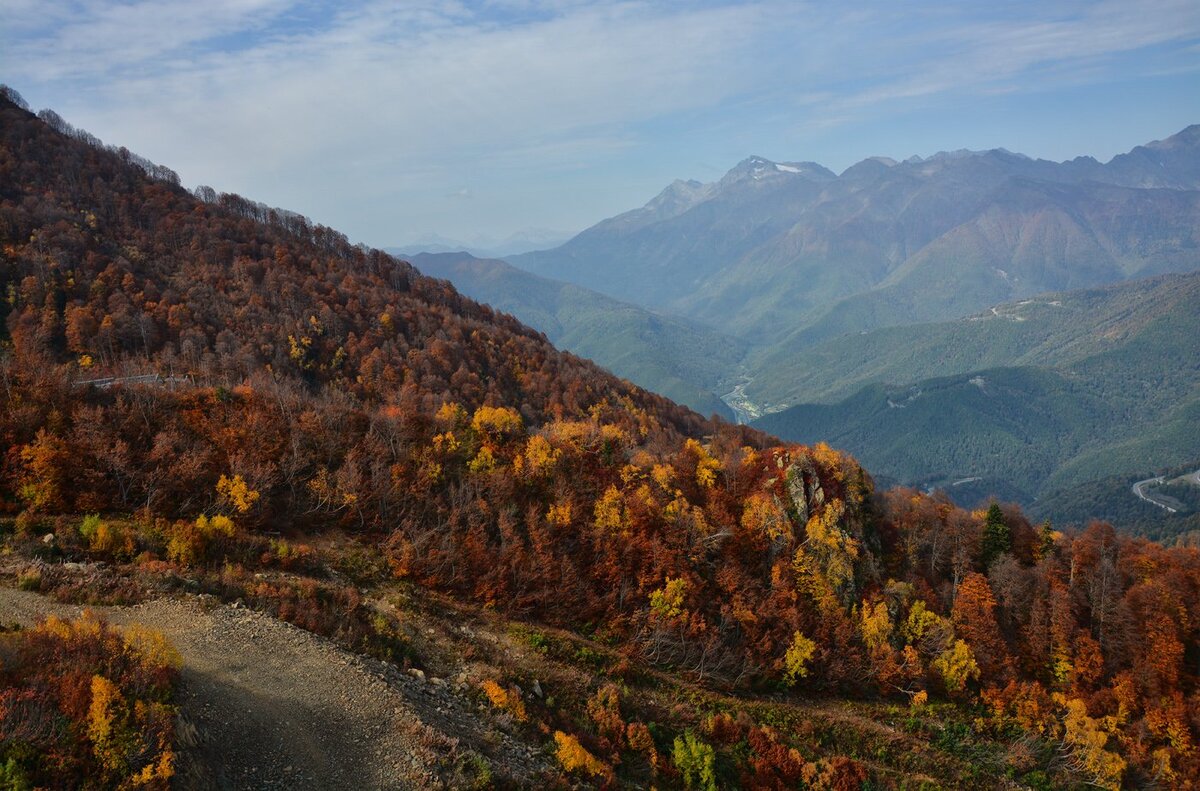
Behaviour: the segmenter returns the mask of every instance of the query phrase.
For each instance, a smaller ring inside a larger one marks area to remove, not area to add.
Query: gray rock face
[[[825,504],[825,495],[815,466],[807,456],[801,456],[792,460],[784,469],[784,478],[792,507],[797,515],[798,521],[803,524]]]

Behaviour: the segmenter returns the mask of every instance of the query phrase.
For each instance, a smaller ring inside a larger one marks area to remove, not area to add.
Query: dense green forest
[[[858,391],[833,403],[802,404],[765,417],[755,424],[784,438],[808,442],[824,440],[849,449],[873,471],[907,484],[945,487],[960,502],[971,506],[990,493],[1017,500],[1057,522],[1083,524],[1094,517],[1132,516],[1138,505],[1127,485],[1095,484],[1105,479],[1145,478],[1164,468],[1200,464],[1194,439],[1200,415],[1200,374],[1191,339],[1200,333],[1200,275],[1171,275],[1094,291],[1053,295],[997,308],[994,313],[948,323],[889,329],[830,342],[808,353],[810,371],[829,370],[833,385],[818,391],[830,395],[861,386]],[[813,387],[816,377],[811,372],[796,379],[798,388]],[[961,489],[953,484],[975,478],[987,482]],[[996,361],[1008,367],[978,367]],[[1164,536],[1162,524],[1151,529]]]
[[[758,371],[746,394],[764,404],[829,403],[843,399],[869,383],[907,384],[931,378],[998,367],[1035,366],[1066,369],[1108,351],[1116,355],[1108,361],[1113,369],[1136,363],[1139,343],[1165,345],[1176,350],[1176,365],[1188,363],[1183,347],[1187,332],[1196,325],[1200,302],[1200,274],[1163,275],[1094,289],[1043,294],[1016,302],[1000,304],[979,314],[947,322],[906,325],[844,335],[809,348],[785,347],[757,357],[754,366]],[[1113,382],[1113,391],[1125,384]]]

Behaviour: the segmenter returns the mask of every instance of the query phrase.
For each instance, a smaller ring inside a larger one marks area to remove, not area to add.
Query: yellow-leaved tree
[[[652,613],[662,619],[671,619],[679,617],[685,613],[684,600],[687,590],[687,581],[682,578],[673,579],[667,577],[664,587],[653,591],[650,597],[650,607]]]
[[[859,554],[859,543],[838,525],[845,512],[844,504],[835,498],[809,518],[806,528],[806,539],[796,552],[793,563],[801,589],[808,593],[824,609],[838,609],[843,601],[853,594],[854,564]]]
[[[251,510],[260,498],[260,493],[250,487],[240,474],[231,476],[221,475],[216,486],[217,493],[238,513],[245,513]]]
[[[577,737],[560,731],[555,731],[554,736],[556,744],[556,757],[566,772],[577,772],[591,776],[607,777],[610,773],[609,768],[581,745]]]
[[[795,684],[799,679],[807,676],[809,671],[809,663],[816,653],[816,643],[798,631],[795,631],[791,644],[785,653],[784,662],[784,678],[790,684]]]
[[[946,650],[933,661],[933,668],[940,674],[947,691],[954,695],[964,691],[968,682],[979,677],[980,671],[970,647],[964,640],[958,639]]]
[[[622,499],[620,491],[614,486],[610,485],[601,497],[595,502],[594,511],[595,523],[598,528],[607,531],[619,531],[622,527]]]
[[[1116,790],[1120,789],[1126,763],[1119,755],[1104,749],[1109,738],[1098,721],[1088,716],[1085,701],[1078,699],[1066,700],[1063,745],[1068,751],[1077,770],[1090,777],[1091,783],[1101,788]]]
[[[860,628],[863,640],[867,647],[873,651],[888,648],[892,633],[892,622],[885,602],[881,601],[872,604],[864,600],[860,613]]]
[[[716,483],[717,473],[721,467],[720,462],[716,459],[697,441],[689,438],[685,443],[685,451],[694,454],[696,459],[696,470],[695,474],[696,482],[704,489],[710,488]]]

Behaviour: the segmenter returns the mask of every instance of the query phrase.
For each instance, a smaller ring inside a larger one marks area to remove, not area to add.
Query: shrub
[[[575,736],[556,730],[554,737],[557,746],[556,757],[566,772],[578,772],[592,776],[607,776],[610,771],[607,766],[584,748]]]
[[[525,705],[518,691],[512,687],[505,688],[498,683],[490,679],[482,682],[481,687],[493,706],[509,713],[519,722],[524,722],[528,719]]]
[[[235,535],[236,529],[231,519],[222,515],[218,515],[211,518],[201,515],[193,523],[183,522],[178,523],[171,529],[167,549],[168,560],[181,565],[191,565],[204,560],[212,543],[220,537],[231,537]]]
[[[40,590],[42,582],[42,574],[40,570],[32,569],[21,573],[18,577],[18,588],[25,591],[36,591]]]
[[[173,729],[175,709],[170,703],[173,685],[178,676],[178,656],[159,634],[138,627],[123,633],[87,612],[80,620],[72,622],[51,618],[35,628],[0,635],[0,651],[6,657],[0,675],[0,789],[22,789],[34,787],[144,788],[165,790],[174,772]]]
[[[716,760],[714,749],[690,731],[674,740],[672,759],[682,775],[687,788],[703,789],[701,791],[717,791],[717,783],[715,766]]]

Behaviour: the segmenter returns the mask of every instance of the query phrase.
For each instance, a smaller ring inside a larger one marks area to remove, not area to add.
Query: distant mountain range
[[[545,229],[525,229],[502,238],[483,235],[472,236],[469,240],[454,239],[435,234],[427,234],[413,241],[384,249],[388,253],[399,256],[414,256],[421,253],[467,252],[481,258],[500,258],[563,244],[572,236],[568,233]]]
[[[831,336],[885,326],[959,317],[1000,302],[1045,292],[1088,287],[1200,266],[1200,126],[1193,126],[1166,140],[1141,146],[1104,164],[1086,156],[1058,164],[1000,150],[979,152],[959,151],[899,162],[879,157],[862,161],[838,175],[817,164],[747,158],[714,184],[678,180],[641,208],[598,223],[558,248],[509,257],[508,262],[534,273],[582,285],[617,298],[698,320],[757,344],[807,345]]]
[[[1075,520],[1128,507],[1127,478],[1200,461],[1200,359],[1193,340],[1200,335],[1200,275],[1166,276],[1200,270],[1200,125],[1101,163],[1087,156],[1055,163],[1005,151],[957,151],[907,159],[869,158],[837,174],[815,163],[749,157],[716,182],[677,181],[641,208],[599,222],[557,248],[507,257],[507,263],[456,257],[418,261],[419,267],[543,330],[555,342],[708,414],[722,392],[740,416],[789,440],[825,440],[854,452],[883,480],[946,488],[964,504],[994,494],[1030,505],[1041,514]]]

